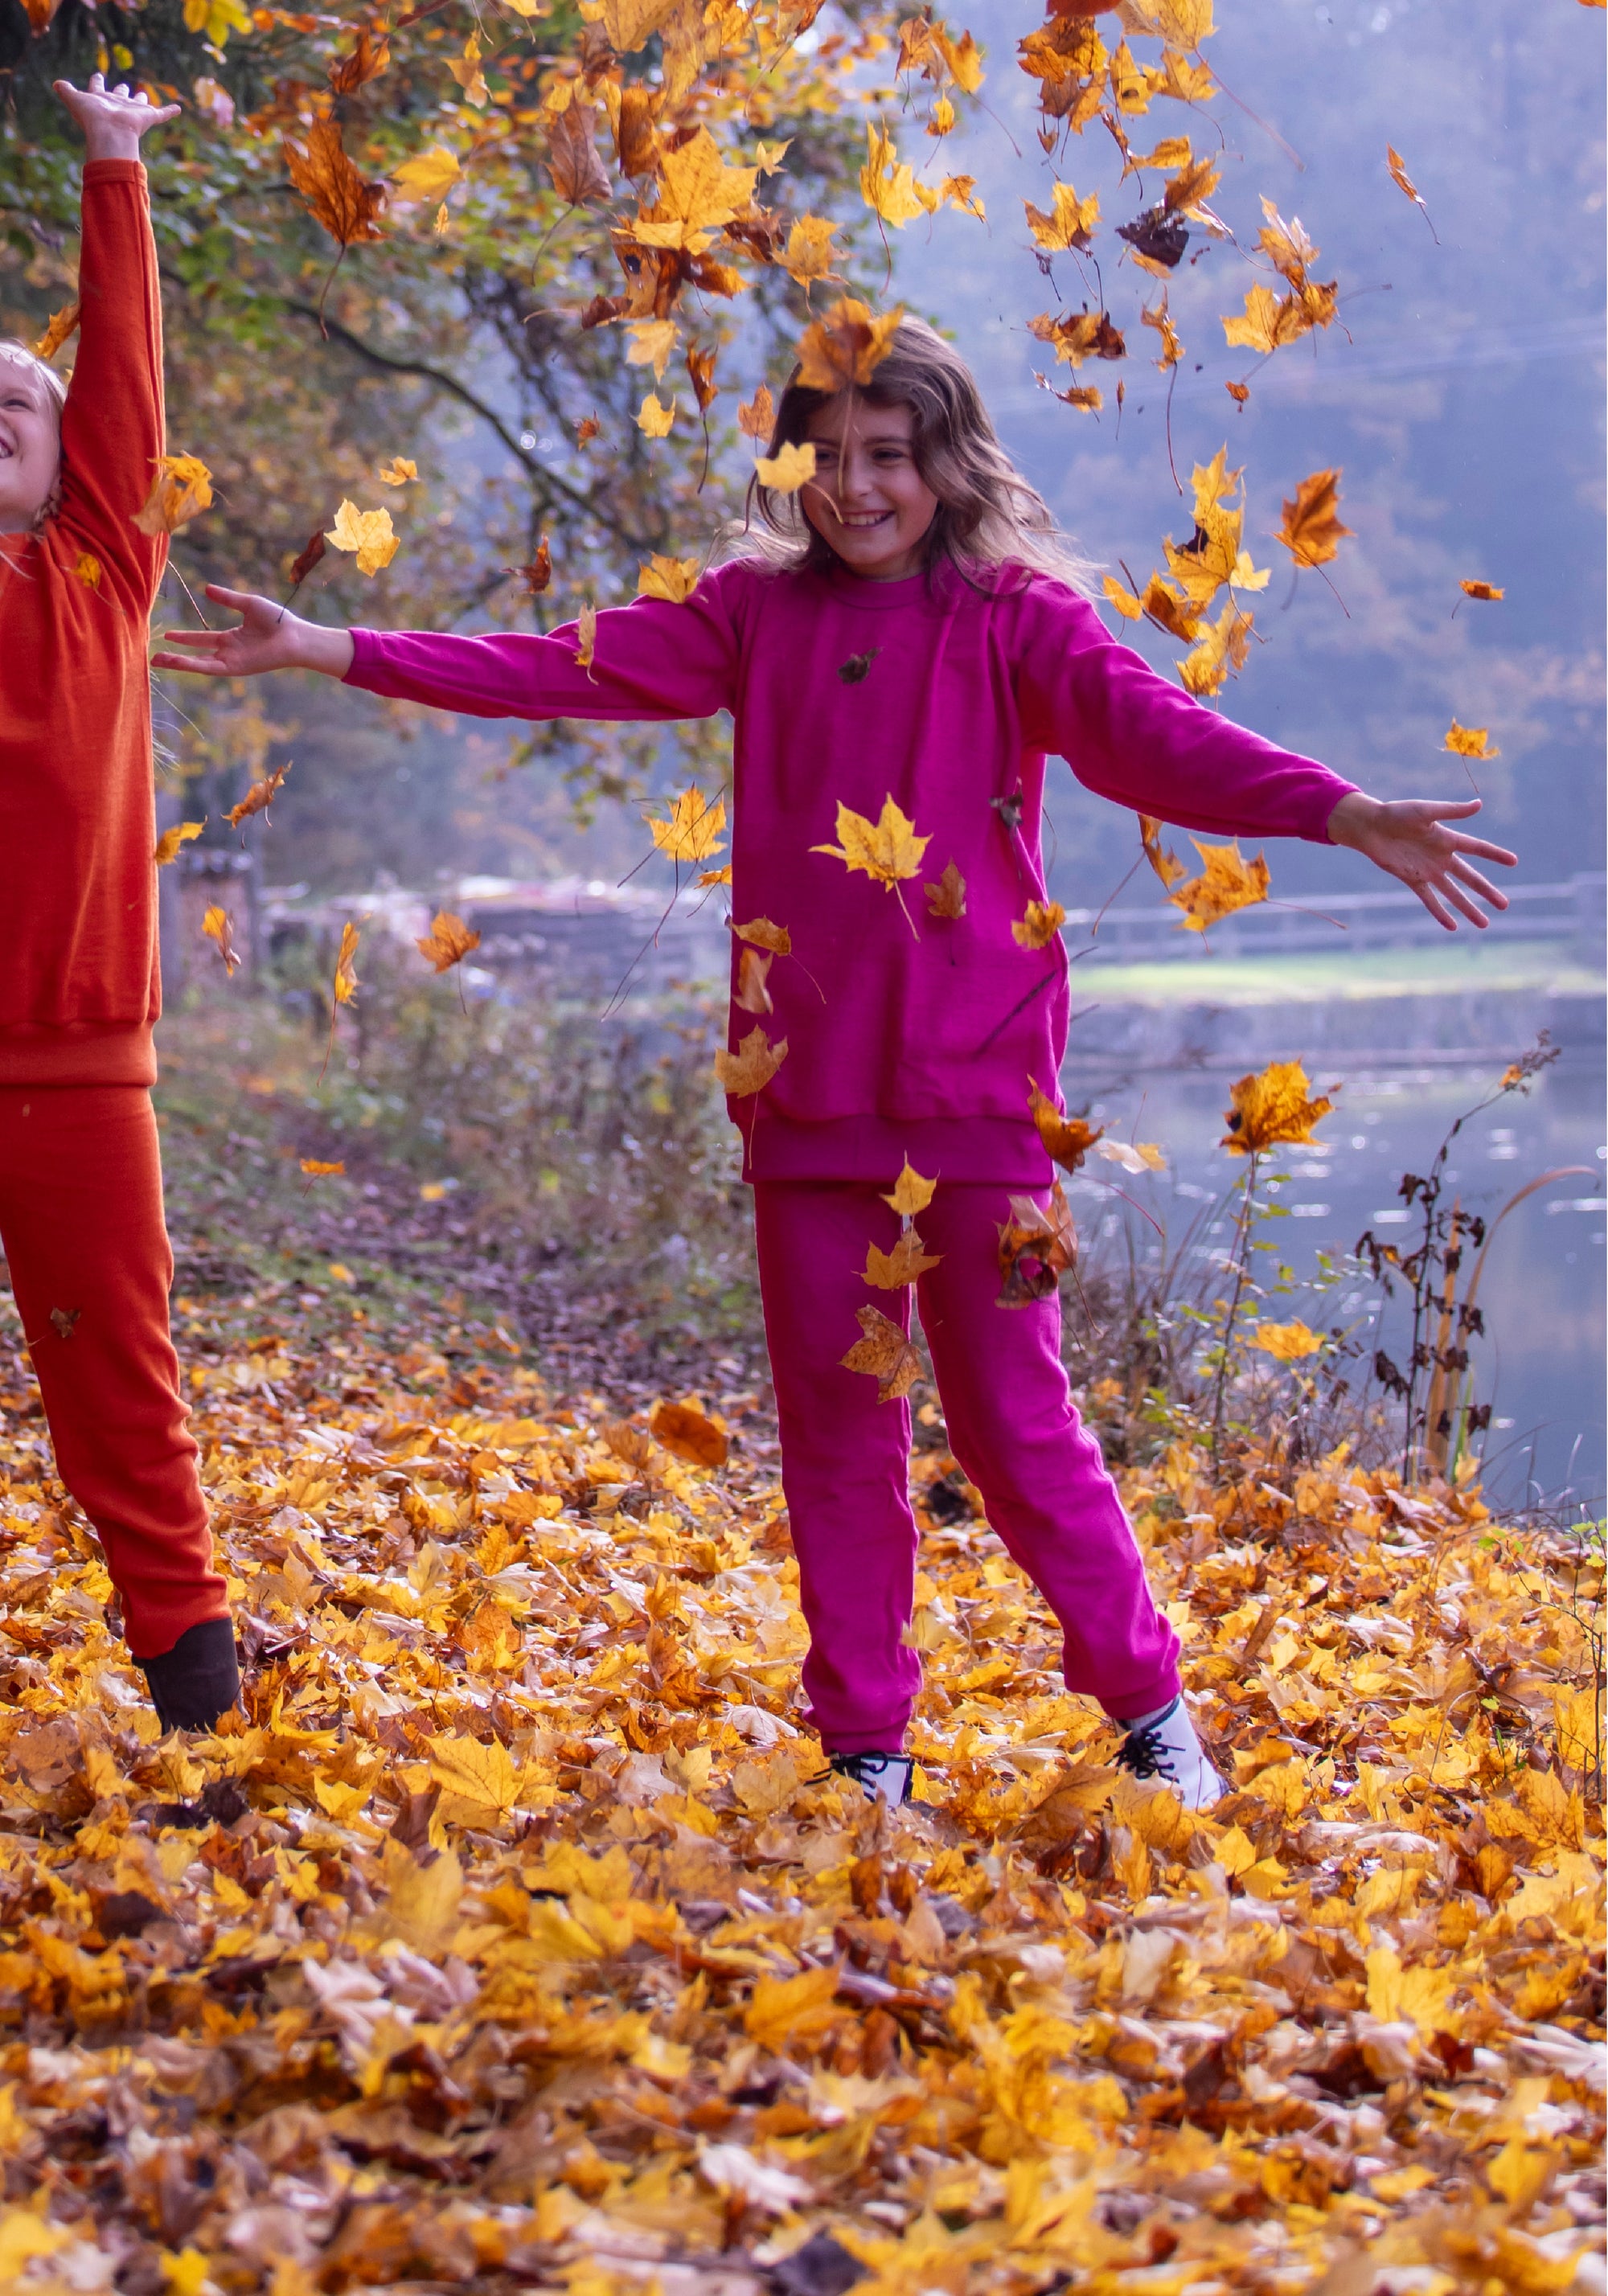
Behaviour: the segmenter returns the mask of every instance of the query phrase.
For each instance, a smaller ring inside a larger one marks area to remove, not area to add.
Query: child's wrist
[[[104,137],[91,137],[86,140],[86,164],[100,161],[140,161],[141,156],[139,138],[136,135],[113,133]]]
[[[1333,845],[1356,846],[1382,809],[1381,801],[1354,789],[1347,793],[1333,808],[1325,825],[1329,840]]]

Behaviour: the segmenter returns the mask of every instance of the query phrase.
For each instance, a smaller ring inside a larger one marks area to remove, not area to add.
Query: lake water
[[[1494,1406],[1485,1453],[1487,1491],[1509,1505],[1544,1503],[1602,1513],[1604,1475],[1604,1072],[1600,1063],[1577,1058],[1544,1071],[1525,1096],[1510,1092],[1465,1122],[1449,1154],[1447,1194],[1490,1222],[1525,1184],[1560,1166],[1586,1168],[1542,1188],[1505,1218],[1491,1245],[1480,1290],[1488,1335],[1472,1342],[1475,1399]],[[1453,1121],[1491,1091],[1502,1062],[1475,1068],[1328,1066],[1309,1063],[1314,1090],[1330,1092],[1336,1107],[1317,1128],[1318,1145],[1285,1149],[1268,1198],[1291,1214],[1261,1230],[1300,1277],[1316,1272],[1318,1253],[1349,1254],[1365,1229],[1409,1249],[1417,1234],[1397,1190],[1403,1171],[1424,1173]],[[1231,1245],[1243,1160],[1220,1147],[1232,1077],[1219,1071],[1160,1070],[1105,1080],[1085,1072],[1063,1078],[1067,1101],[1126,1139],[1160,1143],[1169,1158],[1166,1175],[1136,1178],[1092,1159],[1071,1189],[1087,1256],[1124,1251],[1127,1231],[1142,1256],[1158,1249],[1154,1230],[1103,1183],[1114,1178],[1175,1238],[1199,1220],[1194,1250],[1202,1259]],[[1378,1286],[1362,1275],[1305,1306],[1315,1327],[1343,1322],[1404,1362],[1402,1300],[1382,1302]],[[1270,1310],[1280,1318],[1304,1313],[1300,1295]]]

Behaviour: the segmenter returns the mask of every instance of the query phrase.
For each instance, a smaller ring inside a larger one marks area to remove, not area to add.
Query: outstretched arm
[[[1446,931],[1456,930],[1455,911],[1479,929],[1486,929],[1489,920],[1475,904],[1474,895],[1499,912],[1508,907],[1507,897],[1472,865],[1471,856],[1509,867],[1517,862],[1514,852],[1447,825],[1465,820],[1481,811],[1481,801],[1379,800],[1357,789],[1340,800],[1328,820],[1328,835],[1333,843],[1351,847],[1411,889]]]
[[[107,90],[103,75],[97,71],[82,90],[63,78],[53,83],[54,93],[82,129],[86,138],[86,160],[139,160],[141,138],[151,128],[179,115],[179,104],[152,107],[145,92],[132,94],[125,84]]]
[[[354,642],[350,630],[311,623],[295,616],[270,599],[208,584],[206,597],[242,616],[239,625],[217,630],[166,632],[160,642],[164,648],[182,648],[184,652],[160,651],[152,657],[152,667],[236,677],[281,669],[307,670],[344,679],[354,660]]]

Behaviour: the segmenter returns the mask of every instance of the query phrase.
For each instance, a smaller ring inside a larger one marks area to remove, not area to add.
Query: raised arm
[[[1288,836],[1350,846],[1414,891],[1442,926],[1455,931],[1457,915],[1480,928],[1489,922],[1474,898],[1503,910],[1507,899],[1472,863],[1476,858],[1512,866],[1514,854],[1456,826],[1480,810],[1479,800],[1379,800],[1310,758],[1290,752],[1205,708],[1110,636],[1092,608],[1066,591],[1036,586],[1028,600],[1017,688],[1024,734],[1037,747],[1064,755],[1078,779],[1097,793],[1182,827],[1220,835]]]
[[[147,611],[161,578],[167,538],[144,536],[132,522],[150,492],[165,442],[160,287],[139,140],[149,128],[176,115],[176,105],[156,110],[124,88],[107,90],[97,74],[84,91],[60,81],[55,91],[85,132],[86,152],[81,194],[80,331],[73,373],[62,420],[62,476],[59,520],[63,530],[128,584],[139,611]]]
[[[596,614],[590,663],[583,664],[581,627],[570,623],[546,636],[507,632],[479,636],[335,629],[301,621],[269,600],[209,586],[208,596],[242,615],[240,625],[220,631],[168,633],[153,665],[235,677],[276,668],[314,669],[376,693],[484,718],[660,720],[707,717],[734,706],[741,644],[738,624],[743,570],[734,564],[703,578],[683,604],[644,598]]]

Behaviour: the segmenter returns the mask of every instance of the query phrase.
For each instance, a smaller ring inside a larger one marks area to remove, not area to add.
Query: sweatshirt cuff
[[[1329,786],[1321,792],[1315,803],[1313,825],[1302,832],[1308,840],[1333,845],[1334,841],[1329,834],[1328,824],[1335,809],[1346,796],[1356,792],[1358,786],[1329,773],[1327,768],[1321,768],[1328,776]]]
[[[352,627],[349,633],[353,642],[353,657],[340,682],[352,686],[365,687],[368,685],[376,668],[381,650],[379,634],[363,627]]]
[[[142,162],[137,160],[101,159],[86,161],[81,183],[86,190],[96,184],[125,183],[143,186],[146,182],[146,171]]]

